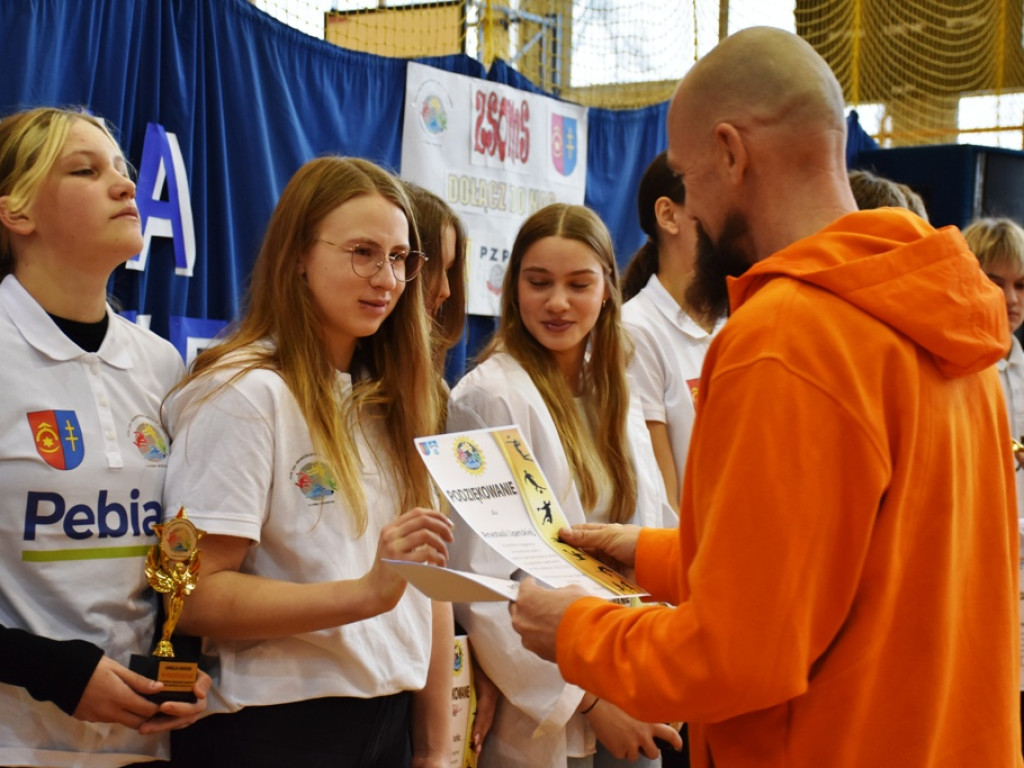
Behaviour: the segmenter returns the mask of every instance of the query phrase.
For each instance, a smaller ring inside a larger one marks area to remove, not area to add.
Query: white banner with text
[[[420,185],[444,199],[462,219],[468,235],[468,313],[493,316],[499,314],[502,281],[514,239],[522,222],[533,212],[553,202],[584,204],[587,148],[587,108],[540,95],[410,62],[407,70],[401,161],[401,177]]]

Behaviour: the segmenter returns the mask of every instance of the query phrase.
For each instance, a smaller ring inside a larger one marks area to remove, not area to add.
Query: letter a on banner
[[[137,184],[136,201],[141,219],[144,243],[141,252],[126,263],[126,268],[141,271],[145,270],[153,237],[168,237],[173,239],[176,275],[192,276],[196,253],[196,244],[190,197],[184,164],[176,135],[167,131],[159,124],[148,122]],[[167,201],[161,199],[166,182]]]

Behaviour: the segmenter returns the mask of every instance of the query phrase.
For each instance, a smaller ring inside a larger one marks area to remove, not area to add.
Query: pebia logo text
[[[63,496],[58,493],[30,491],[27,496],[24,532],[24,541],[34,541],[37,533],[45,533],[45,526],[61,526],[66,537],[75,540],[85,540],[95,536],[99,538],[119,538],[127,536],[153,536],[153,526],[161,521],[162,507],[159,501],[153,500],[139,503],[139,489],[131,489],[128,506],[108,499],[108,490],[100,490],[95,508],[83,503],[68,505]]]

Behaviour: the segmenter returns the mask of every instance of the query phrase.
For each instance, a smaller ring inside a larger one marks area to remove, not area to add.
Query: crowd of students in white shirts
[[[413,560],[507,578],[515,568],[438,504],[412,438],[426,434],[517,423],[572,522],[630,522],[674,528],[704,355],[726,316],[691,300],[697,236],[681,183],[660,155],[653,160],[638,189],[638,212],[647,240],[620,279],[608,231],[597,215],[583,206],[553,204],[527,218],[510,253],[497,331],[468,373],[449,390],[442,377],[445,354],[463,335],[467,237],[446,203],[363,159],[322,156],[299,169],[281,194],[257,257],[244,313],[186,372],[170,344],[119,317],[105,301],[109,276],[142,246],[134,189],[122,153],[105,122],[84,113],[41,107],[0,121],[0,346],[7,362],[0,374],[0,483],[4,487],[0,567],[0,765],[113,767],[168,760],[182,766],[449,766],[453,610],[408,587],[382,559]],[[453,615],[469,635],[480,691],[474,743],[481,766],[583,766],[661,765],[680,764],[681,734],[663,723],[646,723],[562,679],[556,666],[524,651],[503,603],[457,604]],[[202,638],[209,665],[195,685],[196,703],[152,703],[161,686],[126,669],[128,654],[147,652],[157,623],[157,603],[141,567],[155,524],[181,507],[204,532],[200,586],[186,603],[179,630]],[[1011,332],[1024,323],[1024,232],[1010,220],[983,220],[964,232],[983,269],[1005,292]],[[1015,338],[1000,369],[1014,436],[1024,442],[1024,353]]]

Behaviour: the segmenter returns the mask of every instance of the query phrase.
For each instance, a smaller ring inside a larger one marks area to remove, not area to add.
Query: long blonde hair
[[[362,487],[360,460],[353,431],[363,419],[376,418],[383,420],[386,444],[376,447],[376,454],[393,459],[381,468],[391,473],[392,486],[400,490],[403,508],[430,505],[429,477],[415,450],[413,438],[434,432],[439,421],[439,399],[431,363],[428,325],[420,280],[408,282],[394,309],[374,335],[359,340],[351,367],[353,373],[364,370],[369,375],[354,381],[352,389],[339,403],[334,368],[325,349],[322,323],[309,290],[299,271],[300,260],[313,246],[321,221],[338,206],[363,195],[378,194],[401,209],[409,223],[410,244],[417,249],[419,241],[407,196],[398,180],[367,159],[332,157],[317,158],[303,165],[289,181],[274,211],[253,270],[247,311],[223,342],[202,352],[177,390],[200,377],[242,366],[227,382],[231,383],[253,369],[267,369],[279,373],[298,403],[318,454],[327,465],[353,511],[360,533],[366,530],[367,506]],[[273,345],[257,343],[268,338]]]
[[[481,355],[482,360],[499,351],[508,353],[524,368],[539,391],[555,423],[561,444],[569,461],[583,506],[587,511],[595,509],[599,491],[597,477],[591,468],[596,464],[605,468],[613,489],[610,520],[623,523],[634,516],[637,502],[637,479],[627,440],[629,397],[626,370],[631,348],[620,321],[621,295],[619,276],[610,235],[597,214],[582,206],[557,203],[538,210],[524,222],[514,243],[503,284],[500,321],[495,336]],[[572,391],[559,370],[551,353],[528,332],[520,315],[518,291],[519,276],[524,255],[535,242],[553,236],[577,241],[592,249],[603,269],[609,296],[589,337],[589,354],[580,377],[585,405],[592,423],[597,425],[597,435],[584,423],[575,405]]]
[[[118,147],[117,141],[105,121],[79,109],[52,107],[37,107],[12,114],[0,120],[0,196],[8,196],[8,209],[11,214],[18,214],[33,203],[42,183],[56,162],[75,121],[84,120],[96,126]],[[0,279],[13,272],[15,257],[9,231],[0,225]]]

